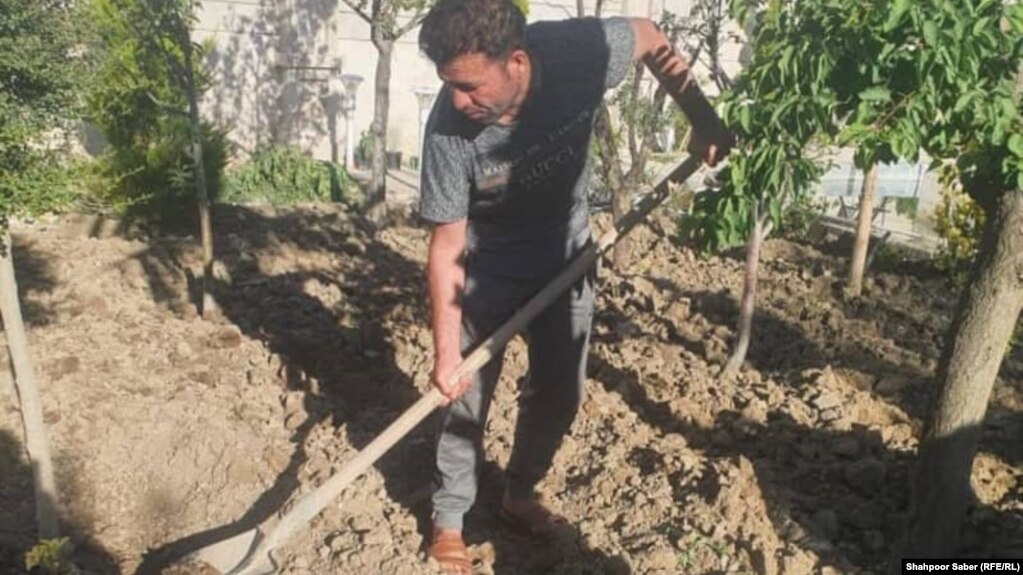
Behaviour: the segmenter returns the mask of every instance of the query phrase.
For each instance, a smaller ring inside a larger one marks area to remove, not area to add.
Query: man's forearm
[[[643,60],[647,67],[685,114],[695,129],[709,134],[721,128],[720,120],[713,107],[700,88],[693,75],[691,67],[675,50],[672,46],[666,44],[655,53],[646,55]]]
[[[697,131],[707,134],[713,134],[723,129],[721,122],[712,106],[700,89],[689,63],[677,52],[672,44],[653,22],[647,19],[633,19],[633,26],[636,42],[634,59],[641,59],[653,75],[686,115],[692,125]]]
[[[435,236],[431,241],[427,268],[428,286],[431,309],[431,326],[434,342],[435,355],[440,358],[449,358],[461,355],[461,318],[462,314],[461,299],[464,286],[465,271],[461,260],[463,247],[449,241],[445,241]]]

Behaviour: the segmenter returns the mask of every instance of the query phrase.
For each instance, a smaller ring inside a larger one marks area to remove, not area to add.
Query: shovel
[[[276,572],[277,566],[271,553],[314,518],[352,482],[437,407],[442,403],[443,395],[434,387],[352,459],[347,465],[314,490],[301,498],[278,519],[272,516],[258,527],[191,553],[186,559],[204,563],[225,575],[269,575]],[[651,191],[628,212],[615,227],[602,235],[596,243],[591,242],[553,281],[531,299],[460,364],[450,376],[451,381],[474,373],[482,367],[513,337],[562,293],[582,277],[598,258],[634,227],[669,195],[669,182],[681,182],[689,178],[701,166],[701,159],[695,155],[690,155],[659,180]]]

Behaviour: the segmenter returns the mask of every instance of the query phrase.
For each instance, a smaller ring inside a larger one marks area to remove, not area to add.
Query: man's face
[[[503,59],[492,59],[481,53],[472,53],[459,56],[437,69],[439,77],[449,86],[453,107],[471,121],[486,124],[493,124],[503,119],[519,98],[524,86],[524,76],[527,69],[524,63],[528,58],[524,52],[520,50]]]

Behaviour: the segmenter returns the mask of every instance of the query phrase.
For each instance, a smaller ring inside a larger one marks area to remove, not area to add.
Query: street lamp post
[[[353,133],[354,115],[356,104],[357,89],[364,79],[360,76],[355,74],[343,74],[340,78],[344,88],[344,93],[342,97],[342,110],[344,114],[346,127],[345,132],[346,145],[345,154],[345,168],[351,172],[354,168],[354,137]]]
[[[431,110],[434,98],[436,97],[437,91],[431,88],[418,88],[413,91],[417,98],[419,109],[418,144],[418,165],[421,169],[422,161],[422,154],[424,142],[425,129]]]

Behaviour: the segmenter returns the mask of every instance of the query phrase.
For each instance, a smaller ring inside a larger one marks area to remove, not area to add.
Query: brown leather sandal
[[[501,518],[517,529],[532,536],[544,536],[549,535],[557,529],[568,525],[569,521],[564,517],[551,511],[538,501],[534,500],[523,510],[513,512],[509,510],[507,498],[501,503],[500,514]]]
[[[443,572],[460,575],[472,575],[472,564],[468,554],[468,550],[463,541],[460,532],[435,529],[431,544],[427,551],[427,555],[438,563]]]

